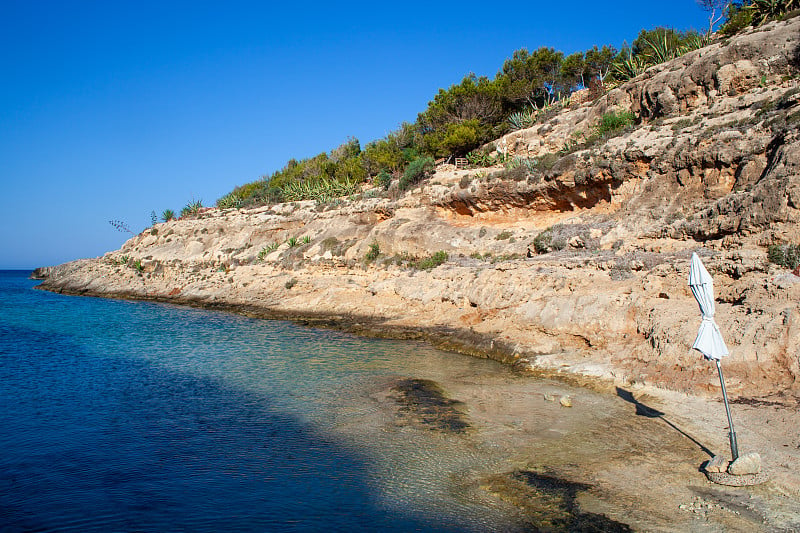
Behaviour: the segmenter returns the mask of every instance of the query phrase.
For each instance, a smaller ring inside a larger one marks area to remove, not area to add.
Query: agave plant
[[[168,222],[175,219],[175,213],[173,210],[169,209],[165,209],[161,214],[161,218],[164,222]]]
[[[231,192],[222,197],[217,200],[216,205],[221,209],[235,209],[239,208],[243,205],[243,201],[241,197],[235,193]]]
[[[202,207],[202,200],[193,200],[188,202],[181,211],[181,217],[197,215]]]
[[[751,0],[751,3],[744,8],[751,11],[754,27],[763,24],[769,20],[785,13],[796,9],[800,9],[800,0]]]
[[[659,64],[673,59],[679,55],[674,36],[665,31],[651,38],[645,39],[645,44],[647,48],[645,54],[649,61],[649,66]]]
[[[710,43],[710,37],[707,35],[694,34],[687,37],[678,49],[678,57],[692,51],[705,47]]]
[[[279,247],[279,243],[274,242],[265,246],[260,250],[258,255],[258,259],[263,261],[267,255],[274,251]]]
[[[324,177],[311,181],[292,181],[283,186],[281,190],[286,201],[297,201],[313,199],[319,202],[326,202],[339,197],[348,196],[360,192],[360,184],[354,180],[347,180],[341,181],[326,177]]]
[[[622,82],[634,78],[643,72],[649,66],[643,59],[638,56],[634,56],[629,49],[621,54],[613,64],[611,68],[612,76],[617,80]]]
[[[533,108],[528,108],[521,111],[511,114],[508,118],[509,123],[513,131],[515,131],[533,126],[536,119],[536,110]]]

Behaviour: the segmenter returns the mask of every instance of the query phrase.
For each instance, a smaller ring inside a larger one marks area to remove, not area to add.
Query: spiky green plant
[[[216,202],[217,207],[221,209],[237,209],[243,206],[243,200],[237,193],[231,192],[220,198]]]
[[[645,71],[648,66],[644,59],[633,55],[630,50],[622,51],[611,67],[611,75],[617,80],[621,82],[634,78]]]
[[[649,66],[659,64],[673,59],[678,56],[678,48],[675,42],[674,36],[666,31],[652,37],[645,39],[646,51],[645,53],[648,60]]]
[[[192,216],[197,215],[202,207],[202,200],[190,200],[184,207],[181,211],[181,217]]]
[[[301,238],[301,242],[304,244],[309,244],[311,241],[311,237],[307,235]]]
[[[752,21],[754,26],[759,26],[770,20],[796,9],[800,9],[800,0],[751,0],[751,2],[743,8],[750,11],[752,15]]]
[[[360,184],[355,181],[346,179],[341,181],[332,178],[322,177],[318,179],[305,181],[294,181],[286,183],[281,189],[284,197],[287,201],[315,200],[319,202],[325,202],[330,201],[336,198],[345,197],[360,192]]]
[[[687,53],[704,47],[710,45],[710,37],[707,35],[694,34],[687,37],[681,45],[678,50],[679,51],[678,56],[683,55]]]
[[[279,247],[279,243],[274,242],[265,246],[260,250],[258,255],[258,259],[263,261],[266,257],[268,255]]]
[[[298,246],[300,243],[297,237],[292,237],[287,240],[288,247],[292,248]]]
[[[513,113],[508,117],[508,121],[513,132],[521,129],[528,128],[534,125],[536,120],[537,112],[536,108],[530,107],[517,112]]]
[[[173,210],[169,209],[165,209],[161,214],[161,218],[164,222],[168,222],[175,219],[175,213]]]

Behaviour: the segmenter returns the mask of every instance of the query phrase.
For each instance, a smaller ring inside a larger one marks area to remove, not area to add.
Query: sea
[[[1,532],[69,531],[514,531],[520,523],[503,507],[474,496],[476,489],[461,482],[485,464],[486,456],[462,438],[411,424],[398,424],[389,389],[396,379],[446,380],[453,375],[476,377],[511,372],[495,362],[439,351],[423,343],[362,338],[341,332],[169,304],[61,295],[39,290],[27,271],[0,271],[0,528]]]

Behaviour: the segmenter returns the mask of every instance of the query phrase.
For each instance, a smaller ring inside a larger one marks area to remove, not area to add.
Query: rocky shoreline
[[[44,289],[73,294],[146,299],[230,309],[265,317],[296,319],[372,335],[423,338],[445,348],[544,371],[557,371],[607,379],[618,384],[646,384],[697,394],[716,394],[715,373],[690,348],[700,318],[686,282],[690,254],[698,251],[714,277],[718,301],[717,320],[733,351],[725,366],[733,396],[796,404],[800,374],[800,277],[768,260],[769,247],[800,243],[800,16],[716,43],[651,69],[597,100],[564,110],[543,124],[509,134],[499,141],[509,156],[553,164],[527,169],[438,167],[433,176],[408,193],[366,187],[360,195],[329,202],[295,202],[245,210],[207,209],[194,217],[154,225],[103,257],[39,270]],[[596,146],[573,146],[567,142],[612,109],[633,111],[641,122]],[[424,265],[438,253],[448,260]]]
[[[762,454],[774,491],[800,496],[800,444],[795,428],[800,426],[800,276],[771,259],[771,250],[800,242],[800,16],[722,41],[650,69],[597,100],[566,109],[543,123],[498,139],[509,156],[536,162],[532,167],[459,169],[441,164],[434,175],[409,192],[366,187],[361,194],[331,202],[295,202],[250,209],[207,209],[192,217],[154,225],[102,257],[36,270],[43,289],[66,294],[149,300],[227,310],[263,318],[292,320],[371,336],[420,339],[444,349],[497,360],[538,375],[557,376],[598,390],[619,387],[657,399],[659,408],[714,444],[716,450],[724,449],[724,420],[718,416],[720,391],[716,368],[690,349],[701,318],[687,282],[690,255],[697,251],[714,278],[717,301],[716,319],[732,353],[723,361],[728,389],[752,450]],[[639,123],[595,145],[575,145],[576,132],[587,133],[608,110],[633,111]]]

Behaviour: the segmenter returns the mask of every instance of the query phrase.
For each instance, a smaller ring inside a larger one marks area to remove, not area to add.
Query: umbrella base
[[[709,480],[718,484],[730,486],[744,486],[757,485],[768,481],[769,477],[765,472],[761,472],[754,474],[735,475],[725,472],[709,472],[704,472]]]

